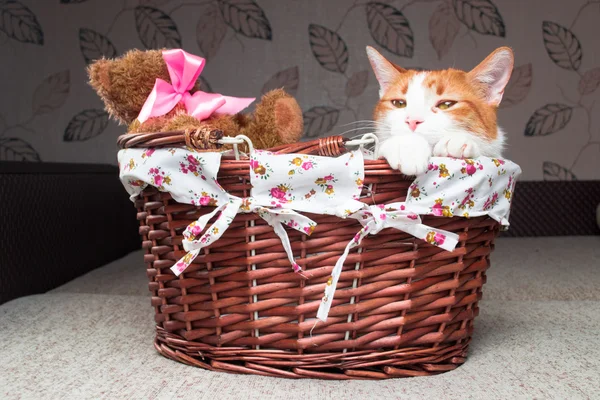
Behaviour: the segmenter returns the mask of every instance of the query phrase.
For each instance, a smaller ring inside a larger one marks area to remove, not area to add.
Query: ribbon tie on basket
[[[199,254],[200,250],[218,240],[229,227],[237,213],[256,213],[269,224],[280,239],[295,273],[300,272],[301,268],[295,261],[288,235],[285,230],[284,225],[308,235],[312,234],[316,225],[312,220],[292,210],[267,208],[253,202],[253,198],[240,198],[231,196],[230,201],[216,208],[212,212],[201,217],[187,227],[183,233],[183,247],[188,253],[170,268],[178,277],[188,267]],[[208,222],[220,212],[219,217],[208,229],[204,230]]]
[[[413,212],[408,211],[405,203],[394,203],[387,205],[368,206],[349,216],[359,221],[363,227],[347,245],[342,255],[336,262],[326,286],[324,295],[317,313],[317,318],[322,321],[326,321],[331,307],[337,283],[350,250],[360,245],[364,237],[369,234],[374,235],[387,228],[394,228],[407,233],[445,250],[453,251],[458,242],[458,235],[447,231],[429,227],[421,223],[421,218]]]
[[[171,82],[171,84],[161,79],[157,78],[153,89],[142,108],[138,117],[139,121],[143,123],[150,118],[164,115],[173,109],[178,103],[183,102],[188,114],[200,120],[205,120],[213,114],[236,114],[250,105],[256,98],[239,98],[226,96],[216,93],[208,93],[198,90],[194,94],[190,93],[203,69],[205,64],[205,59],[188,53],[180,49],[163,50],[162,55],[167,67]]]

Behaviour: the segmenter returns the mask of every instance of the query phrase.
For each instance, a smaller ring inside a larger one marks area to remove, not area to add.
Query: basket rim
[[[223,146],[219,141],[225,137],[232,137],[230,136],[225,136],[222,131],[197,129],[195,130],[181,130],[162,132],[144,132],[128,133],[120,135],[117,139],[117,144],[120,149],[137,148],[158,148],[178,146],[186,146],[192,148],[197,151],[213,151],[221,149]],[[345,145],[352,139],[338,135],[335,135],[313,139],[308,141],[283,144],[266,149],[263,149],[279,154],[288,154],[293,153],[335,157],[346,153],[350,150]]]

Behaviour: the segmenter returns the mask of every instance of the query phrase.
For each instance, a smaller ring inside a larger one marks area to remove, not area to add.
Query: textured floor
[[[339,382],[312,380],[299,381],[209,372],[179,364],[159,356],[152,346],[153,332],[152,313],[146,289],[146,278],[139,251],[69,283],[48,294],[22,298],[0,306],[0,359],[4,367],[0,378],[0,398],[5,399],[216,399],[395,399],[399,398],[488,399],[600,399],[600,237],[578,238],[504,239],[498,241],[476,324],[476,330],[467,362],[456,370],[439,376],[382,381]]]

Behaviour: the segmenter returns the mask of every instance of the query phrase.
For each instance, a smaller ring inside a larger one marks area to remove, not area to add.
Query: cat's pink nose
[[[406,123],[407,123],[411,131],[415,131],[418,125],[425,121],[421,120],[423,119],[419,119],[407,117],[406,119]]]

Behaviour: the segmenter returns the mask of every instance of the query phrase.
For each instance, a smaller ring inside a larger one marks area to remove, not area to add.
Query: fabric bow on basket
[[[379,205],[369,206],[349,216],[359,221],[363,227],[347,245],[343,254],[336,262],[326,286],[324,295],[317,313],[317,318],[322,321],[326,321],[331,307],[336,287],[345,262],[350,250],[360,245],[364,237],[370,234],[374,235],[387,228],[394,228],[410,234],[431,244],[448,251],[453,251],[458,243],[459,235],[446,231],[429,227],[421,223],[421,218],[413,212],[408,211],[405,203],[394,203],[387,205]]]
[[[271,226],[276,234],[280,239],[289,260],[295,272],[300,272],[301,268],[295,261],[288,235],[283,226],[287,226],[308,235],[312,233],[316,224],[310,219],[292,210],[267,208],[255,203],[252,198],[239,198],[232,195],[229,202],[218,207],[210,213],[201,217],[195,222],[189,225],[184,232],[183,247],[188,253],[170,269],[178,276],[187,268],[198,255],[201,249],[208,246],[219,239],[231,224],[237,213],[256,213]],[[204,230],[208,222],[219,212],[221,213],[215,222],[208,229]]]
[[[256,98],[241,98],[226,96],[216,93],[207,93],[199,90],[192,94],[190,93],[203,69],[205,64],[205,59],[188,53],[180,49],[171,49],[162,52],[163,58],[166,64],[171,81],[171,84],[159,78],[157,78],[153,89],[142,108],[137,119],[142,123],[152,117],[156,117],[168,114],[180,101],[184,104],[188,114],[200,120],[204,120],[215,114],[224,114],[233,115],[243,110],[253,102]]]
[[[285,226],[307,235],[314,231],[316,223],[298,212],[314,212],[333,215],[346,216],[362,208],[365,205],[357,200],[361,190],[364,177],[364,165],[362,155],[358,152],[352,152],[336,158],[289,154],[274,154],[267,151],[256,150],[250,154],[251,179],[252,188],[250,197],[244,199],[225,194],[229,199],[228,203],[219,204],[213,212],[202,217],[185,230],[183,245],[188,253],[172,267],[173,273],[180,275],[198,255],[200,250],[217,240],[230,225],[237,213],[256,213],[272,227],[279,238],[294,271],[299,273],[301,269],[295,260]],[[219,212],[222,212],[214,224],[205,230],[208,221]],[[323,171],[331,171],[324,175]],[[218,163],[213,168],[217,169]]]

